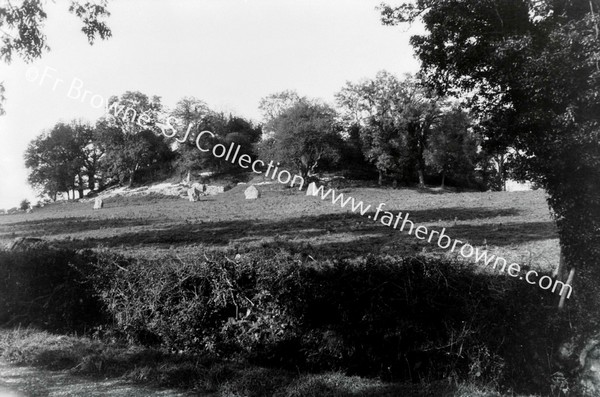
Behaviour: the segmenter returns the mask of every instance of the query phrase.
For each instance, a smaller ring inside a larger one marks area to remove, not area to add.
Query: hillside
[[[318,257],[349,257],[380,253],[409,254],[428,252],[444,256],[444,251],[432,244],[415,238],[333,204],[278,185],[258,185],[263,197],[257,200],[245,200],[243,192],[247,185],[240,185],[220,195],[202,197],[198,203],[156,193],[140,196],[116,196],[105,198],[103,210],[92,210],[93,202],[55,203],[30,213],[0,216],[0,239],[6,241],[19,237],[42,237],[65,242],[76,248],[110,247],[134,255],[153,257],[163,255],[192,256],[205,249],[238,253],[250,250],[254,247],[276,246]],[[386,202],[385,210],[408,212],[415,222],[438,229],[445,228],[448,235],[476,246],[484,246],[509,260],[542,268],[553,268],[557,265],[558,243],[555,226],[550,216],[543,191],[442,193],[405,189],[354,188],[338,190],[373,207]]]

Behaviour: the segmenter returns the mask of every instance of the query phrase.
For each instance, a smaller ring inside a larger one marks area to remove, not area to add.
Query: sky
[[[28,64],[16,59],[9,65],[0,64],[0,81],[4,81],[6,92],[5,115],[0,117],[0,208],[16,207],[23,198],[35,201],[35,193],[28,185],[23,156],[29,142],[58,122],[81,119],[93,122],[105,113],[101,103],[111,96],[134,90],[161,97],[163,105],[171,109],[181,97],[193,96],[207,102],[212,109],[228,112],[259,121],[258,103],[262,97],[287,89],[295,89],[299,94],[333,103],[334,94],[347,82],[372,77],[381,69],[400,75],[418,71],[418,63],[409,44],[410,36],[419,32],[419,26],[382,26],[376,7],[382,0],[192,0],[185,1],[133,0],[110,1],[108,23],[114,36],[89,46],[77,18],[68,12],[68,2],[64,0],[46,3],[48,18],[44,30],[51,50],[40,59]]]

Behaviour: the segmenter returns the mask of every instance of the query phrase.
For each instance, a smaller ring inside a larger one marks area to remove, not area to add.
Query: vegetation
[[[270,121],[269,125],[273,132],[272,136],[261,142],[261,149],[259,153],[263,159],[271,159],[280,163],[289,169],[298,172],[305,180],[316,174],[316,170],[320,165],[323,170],[323,163],[331,165],[336,163],[339,158],[339,151],[342,141],[335,119],[336,115],[335,111],[327,105],[312,103],[302,100],[287,109],[281,111],[279,115]]]
[[[90,368],[90,374],[135,377],[135,365],[175,385],[203,388],[193,381],[208,382],[207,369],[224,368],[223,382],[248,388],[240,395],[261,394],[261,385],[282,389],[307,381],[295,395],[308,395],[313,388],[341,393],[352,383],[363,395],[382,395],[387,390],[401,390],[407,395],[420,395],[417,390],[468,396],[482,389],[481,395],[494,395],[499,385],[523,392],[548,390],[547,376],[558,368],[548,366],[547,360],[531,360],[551,354],[564,324],[551,305],[552,295],[510,278],[476,271],[425,242],[418,244],[414,237],[390,232],[386,227],[284,187],[263,185],[263,198],[255,202],[245,201],[240,187],[198,203],[164,197],[119,197],[105,200],[105,210],[92,213],[90,203],[50,204],[34,213],[35,219],[5,217],[0,232],[3,237],[46,236],[63,249],[3,253],[1,260],[27,280],[48,280],[55,288],[65,279],[44,277],[46,271],[64,275],[57,267],[81,270],[71,275],[78,281],[82,274],[93,280],[79,296],[92,296],[104,312],[90,319],[106,318],[95,330],[97,348],[49,348],[47,337],[17,357],[35,364],[33,356],[49,349],[55,352],[44,356],[66,364],[64,368]],[[402,205],[397,203],[397,190],[345,187],[347,193],[370,203],[388,202],[394,211],[409,209],[415,222],[447,228],[447,235],[478,245],[488,244],[491,251],[500,251],[507,259],[536,267],[550,261],[540,272],[551,272],[557,252],[556,233],[543,202],[543,192],[437,194],[404,189]],[[31,319],[19,318],[15,322],[57,331],[42,316],[33,311]],[[159,364],[148,364],[145,353],[127,360],[140,343]],[[12,302],[43,302],[47,300],[18,296]],[[78,302],[58,294],[57,300],[78,308]],[[64,312],[59,304],[56,312],[44,309],[50,319]],[[106,249],[75,253],[71,249],[96,248],[102,244]],[[401,381],[411,381],[414,375],[420,386],[403,386]],[[203,213],[193,215],[200,203]],[[102,370],[91,371],[98,362]],[[106,355],[94,352],[108,348]]]
[[[418,18],[424,22],[428,34],[415,36],[411,40],[422,63],[422,71],[425,81],[442,93],[467,92],[471,94],[473,112],[484,122],[482,130],[489,146],[505,152],[507,147],[513,148],[514,167],[517,174],[538,184],[548,192],[548,202],[556,220],[566,267],[560,268],[558,276],[564,281],[575,278],[574,285],[583,291],[577,298],[578,303],[586,307],[590,314],[574,324],[573,335],[579,347],[564,359],[576,363],[579,358],[579,352],[589,339],[597,338],[600,301],[598,291],[600,243],[600,104],[596,98],[600,87],[600,71],[598,57],[600,51],[598,11],[600,4],[597,0],[568,2],[508,0],[499,2],[421,0],[396,7],[383,6],[383,18],[386,23],[412,22]]]
[[[128,185],[208,171],[230,178],[241,170],[209,152],[217,145],[237,145],[252,158],[271,159],[309,179],[340,170],[350,178],[330,178],[330,186],[374,202],[391,203],[389,210],[409,212],[413,221],[445,227],[447,233],[493,251],[508,246],[515,262],[522,261],[524,248],[529,251],[528,265],[549,276],[552,269],[530,253],[536,248],[553,249],[546,255],[564,258],[568,268],[558,267],[558,278],[571,282],[577,269],[574,298],[564,310],[564,302],[521,281],[470,267],[447,252],[349,213],[282,187],[269,186],[259,202],[246,203],[237,187],[220,198],[202,199],[202,216],[189,213],[199,205],[160,197],[106,200],[111,215],[89,215],[88,203],[70,205],[68,218],[55,204],[24,221],[9,217],[3,232],[4,237],[40,235],[57,240],[51,246],[42,241],[22,251],[18,246],[0,253],[0,322],[6,326],[25,325],[56,332],[84,332],[93,339],[59,341],[60,349],[46,349],[56,341],[49,333],[32,331],[0,333],[0,354],[16,362],[143,379],[159,376],[162,383],[229,395],[380,395],[386,392],[417,396],[401,384],[411,382],[433,387],[433,394],[519,393],[586,394],[589,344],[598,345],[600,226],[599,38],[598,1],[508,0],[485,2],[474,0],[420,0],[395,7],[381,6],[384,24],[422,21],[428,33],[411,38],[423,68],[418,75],[399,78],[383,70],[372,79],[346,83],[336,96],[337,108],[289,90],[262,99],[263,124],[213,111],[200,98],[183,97],[172,110],[164,108],[159,97],[131,91],[109,99],[111,113],[91,126],[80,122],[59,123],[29,143],[25,158],[31,184],[56,201],[57,193],[95,191],[116,183]],[[0,8],[0,25],[7,28],[0,57],[9,63],[13,52],[30,62],[47,48],[40,26],[46,16],[38,0]],[[534,211],[510,197],[499,205],[494,194],[434,195],[425,182],[461,188],[502,189],[508,175],[544,187],[556,225],[539,208],[542,192],[520,197],[535,203]],[[107,15],[104,1],[95,6],[73,2],[70,10],[82,19],[89,40],[111,36],[101,19]],[[381,187],[390,182],[419,188],[394,192]],[[357,174],[379,185],[376,189],[352,182]],[[560,247],[546,241],[560,236]]]
[[[176,257],[156,261],[123,257],[106,251],[76,253],[70,250],[42,247],[1,253],[8,273],[2,292],[3,312],[11,323],[32,324],[44,329],[61,330],[95,326],[95,335],[107,340],[129,341],[150,347],[118,366],[120,351],[127,348],[125,344],[100,353],[97,342],[88,348],[63,346],[44,353],[26,350],[27,343],[17,342],[2,353],[23,362],[65,367],[94,372],[92,362],[103,362],[122,376],[140,360],[145,365],[147,355],[170,361],[169,351],[183,353],[176,368],[190,364],[186,356],[240,360],[256,365],[306,371],[341,371],[347,375],[375,376],[388,381],[433,382],[437,379],[450,379],[457,384],[466,381],[483,388],[498,384],[524,392],[540,390],[545,382],[533,382],[547,378],[552,370],[544,359],[524,369],[519,364],[533,355],[545,357],[552,352],[568,324],[555,316],[553,308],[539,309],[547,297],[529,286],[506,277],[475,276],[466,266],[424,257],[372,256],[357,259],[317,261],[281,250],[255,250],[233,259],[220,255],[192,261],[182,261]]]
[[[41,57],[44,52],[50,49],[46,42],[46,37],[42,30],[48,14],[44,11],[45,5],[42,0],[30,0],[15,4],[7,3],[0,8],[0,25],[2,29],[1,36],[2,46],[0,50],[0,60],[6,63],[10,63],[16,54],[26,62],[30,62]],[[107,0],[96,2],[70,0],[69,12],[77,16],[83,23],[82,32],[87,36],[89,43],[93,44],[97,37],[103,39],[111,38],[112,32],[103,19],[110,15],[107,8]],[[5,91],[3,83],[0,83],[0,115],[5,114],[2,104],[5,99],[4,93]]]

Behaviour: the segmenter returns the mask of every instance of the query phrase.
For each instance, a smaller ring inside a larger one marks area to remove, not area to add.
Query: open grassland
[[[105,209],[94,211],[91,202],[57,203],[36,210],[31,214],[0,215],[0,239],[8,241],[17,237],[42,237],[61,242],[71,248],[91,248],[102,246],[135,256],[156,258],[165,255],[187,259],[207,252],[220,251],[232,254],[243,253],[258,247],[279,247],[317,259],[363,256],[370,253],[407,255],[427,253],[461,259],[459,255],[442,250],[434,244],[383,225],[368,218],[379,203],[386,203],[384,211],[408,213],[411,220],[434,230],[444,229],[450,237],[483,248],[510,261],[542,269],[552,269],[558,264],[558,237],[542,191],[516,192],[485,192],[445,193],[407,189],[347,188],[338,191],[372,206],[364,217],[328,200],[305,196],[303,192],[275,185],[259,185],[263,197],[257,200],[244,200],[244,184],[220,195],[204,197],[198,202],[190,202],[179,198],[157,195],[141,197],[115,197],[105,200]]]

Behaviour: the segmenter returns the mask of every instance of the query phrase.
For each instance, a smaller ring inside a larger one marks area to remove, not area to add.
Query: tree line
[[[198,150],[196,139],[200,131],[209,130],[216,135],[203,143],[203,147],[234,143],[240,145],[243,152],[255,157],[275,161],[308,179],[324,172],[339,172],[352,179],[375,179],[381,184],[425,186],[426,182],[480,189],[500,189],[507,174],[504,159],[498,160],[494,151],[487,150],[482,139],[482,127],[462,102],[436,95],[416,77],[406,76],[402,79],[382,70],[373,78],[354,83],[349,81],[335,96],[336,104],[332,106],[320,100],[308,98],[290,90],[272,94],[260,100],[261,122],[257,123],[240,116],[211,110],[205,101],[192,97],[184,97],[170,110],[163,106],[159,97],[131,91],[110,98],[108,112],[93,124],[79,120],[58,123],[31,141],[25,153],[25,164],[30,170],[29,181],[40,193],[56,200],[58,194],[65,193],[69,198],[83,197],[86,190],[98,191],[115,184],[130,186],[176,175],[191,175],[205,170],[222,175],[241,172],[234,165]],[[507,148],[500,148],[505,156]]]

